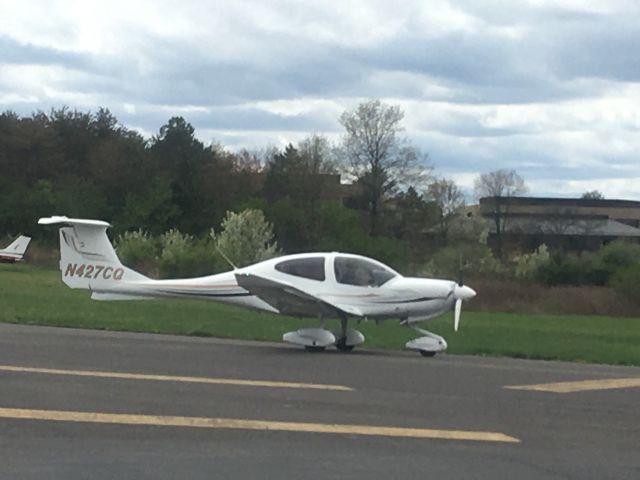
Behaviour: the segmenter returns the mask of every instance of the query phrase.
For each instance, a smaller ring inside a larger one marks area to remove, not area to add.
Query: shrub
[[[629,267],[617,270],[611,278],[610,283],[617,294],[636,305],[640,305],[640,297],[638,294],[638,290],[640,286],[640,263],[636,263]]]
[[[217,236],[212,228],[211,235],[218,247],[236,266],[241,267],[274,257],[280,254],[277,244],[273,239],[273,227],[265,218],[261,210],[246,209],[239,213],[227,212],[226,216],[222,223],[222,232]]]
[[[640,245],[623,241],[615,241],[604,247],[600,251],[593,253],[584,253],[580,256],[555,254],[548,261],[540,264],[537,269],[534,276],[537,280],[548,285],[593,285],[598,286],[611,285],[612,280],[619,272],[640,264]]]
[[[601,267],[606,272],[607,278],[607,283],[618,271],[623,270],[640,263],[640,245],[624,241],[615,241],[603,247],[598,253],[597,257]]]
[[[117,237],[115,244],[116,252],[122,263],[133,269],[141,271],[148,274],[151,273],[157,269],[157,242],[145,232],[140,230],[125,232]]]
[[[420,275],[427,276],[433,276],[454,279],[458,279],[461,267],[465,276],[471,275],[475,277],[479,276],[497,278],[505,278],[509,276],[509,271],[507,266],[494,257],[489,247],[480,243],[473,242],[454,246],[448,246],[440,249],[434,252],[429,260],[419,272]]]
[[[548,249],[545,244],[541,244],[534,252],[520,255],[514,258],[513,262],[514,264],[514,275],[516,278],[530,280],[534,278],[541,266],[549,262],[550,256]]]
[[[174,278],[180,278],[207,275],[212,274],[218,271],[220,266],[214,247],[206,238],[198,240],[187,234],[182,234],[179,230],[172,229],[160,236],[160,242],[162,246],[162,250],[159,261],[160,275],[165,278],[169,277]]]
[[[547,262],[540,264],[534,275],[535,279],[547,285],[596,285],[601,286],[606,284],[608,279],[608,275],[606,271],[602,269],[597,257],[589,254],[584,254],[580,256],[570,255],[559,256],[559,255],[554,256]]]
[[[191,264],[191,245],[193,241],[193,237],[187,234],[183,234],[176,229],[171,229],[160,236],[160,240],[161,250],[159,267],[161,277],[183,277],[190,276],[189,272]]]

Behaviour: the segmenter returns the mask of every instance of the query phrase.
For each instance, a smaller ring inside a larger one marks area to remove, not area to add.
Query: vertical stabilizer
[[[147,279],[146,277],[122,265],[106,234],[106,229],[111,225],[106,222],[97,220],[77,219],[72,219],[65,217],[50,217],[41,219],[37,222],[44,225],[55,224],[66,225],[59,229],[60,241],[60,267],[63,282],[72,288],[78,288],[103,291],[119,290],[128,282],[133,282]]]
[[[0,249],[0,261],[9,262],[16,262],[22,260],[23,257],[32,238],[25,236],[20,236],[9,245],[9,246],[4,249]]]

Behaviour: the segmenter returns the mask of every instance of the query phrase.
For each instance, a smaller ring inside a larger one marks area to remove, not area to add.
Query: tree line
[[[34,226],[37,218],[54,214],[105,219],[113,224],[115,236],[137,229],[156,236],[173,229],[192,236],[206,236],[211,228],[218,229],[227,212],[258,208],[272,225],[279,245],[285,253],[314,250],[344,250],[373,256],[397,265],[421,262],[429,245],[446,242],[451,219],[465,202],[461,189],[450,180],[435,178],[425,155],[402,135],[403,112],[399,107],[372,100],[344,112],[339,119],[345,130],[341,143],[333,144],[323,135],[311,134],[298,143],[281,148],[232,151],[217,143],[206,145],[195,136],[194,127],[182,117],[172,117],[149,139],[119,123],[115,116],[105,107],[93,113],[64,108],[22,116],[6,110],[0,117],[0,235],[29,234],[44,241],[54,236]],[[351,185],[346,187],[339,179],[349,178]]]
[[[193,126],[182,117],[172,117],[149,140],[122,125],[106,108],[93,113],[63,108],[22,117],[10,111],[0,114],[0,239],[25,233],[50,246],[56,245],[57,232],[36,226],[38,217],[54,215],[103,219],[113,223],[112,234],[119,254],[131,264],[163,277],[211,273],[229,268],[214,247],[241,252],[246,261],[255,261],[250,252],[261,252],[260,245],[279,253],[310,251],[345,251],[374,257],[408,274],[455,278],[461,267],[475,276],[557,284],[613,285],[619,290],[638,283],[637,246],[615,245],[594,255],[570,256],[544,249],[507,258],[502,251],[501,233],[507,229],[508,203],[499,199],[524,193],[527,185],[514,170],[498,170],[478,175],[474,188],[476,196],[496,197],[489,221],[465,214],[463,192],[452,180],[437,177],[424,154],[402,135],[403,111],[374,99],[344,112],[339,119],[345,130],[341,141],[335,144],[320,134],[311,134],[298,143],[281,148],[232,151],[217,143],[206,145],[196,138]],[[490,222],[497,240],[494,252],[486,245]],[[585,192],[584,198],[603,198],[601,192]],[[269,236],[253,235],[262,228]]]

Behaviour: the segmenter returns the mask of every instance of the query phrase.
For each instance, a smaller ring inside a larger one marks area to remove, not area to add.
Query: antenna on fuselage
[[[215,230],[211,227],[210,234],[210,235],[214,241],[214,246],[216,250],[223,258],[232,268],[233,270],[237,270],[238,268],[218,246],[216,241],[216,237]]]

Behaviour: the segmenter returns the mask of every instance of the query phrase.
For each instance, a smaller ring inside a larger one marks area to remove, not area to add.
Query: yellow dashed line
[[[353,391],[352,388],[340,385],[305,383],[273,381],[199,377],[141,374],[133,373],[98,371],[70,370],[24,367],[4,365],[0,365],[0,371],[27,373],[37,373],[42,374],[105,378],[157,381],[194,383],[256,387],[279,388],[304,389],[343,391]]]
[[[584,381],[565,382],[530,385],[506,386],[505,389],[539,391],[543,392],[564,393],[573,393],[578,392],[629,388],[640,387],[640,378],[620,378],[618,379],[590,380]]]
[[[216,418],[169,416],[122,414],[89,412],[0,408],[0,418],[51,421],[96,423],[104,424],[140,425],[221,429],[231,429],[338,434],[429,439],[438,439],[493,442],[520,443],[519,439],[501,433],[491,432],[448,430],[355,425],[307,423]]]

